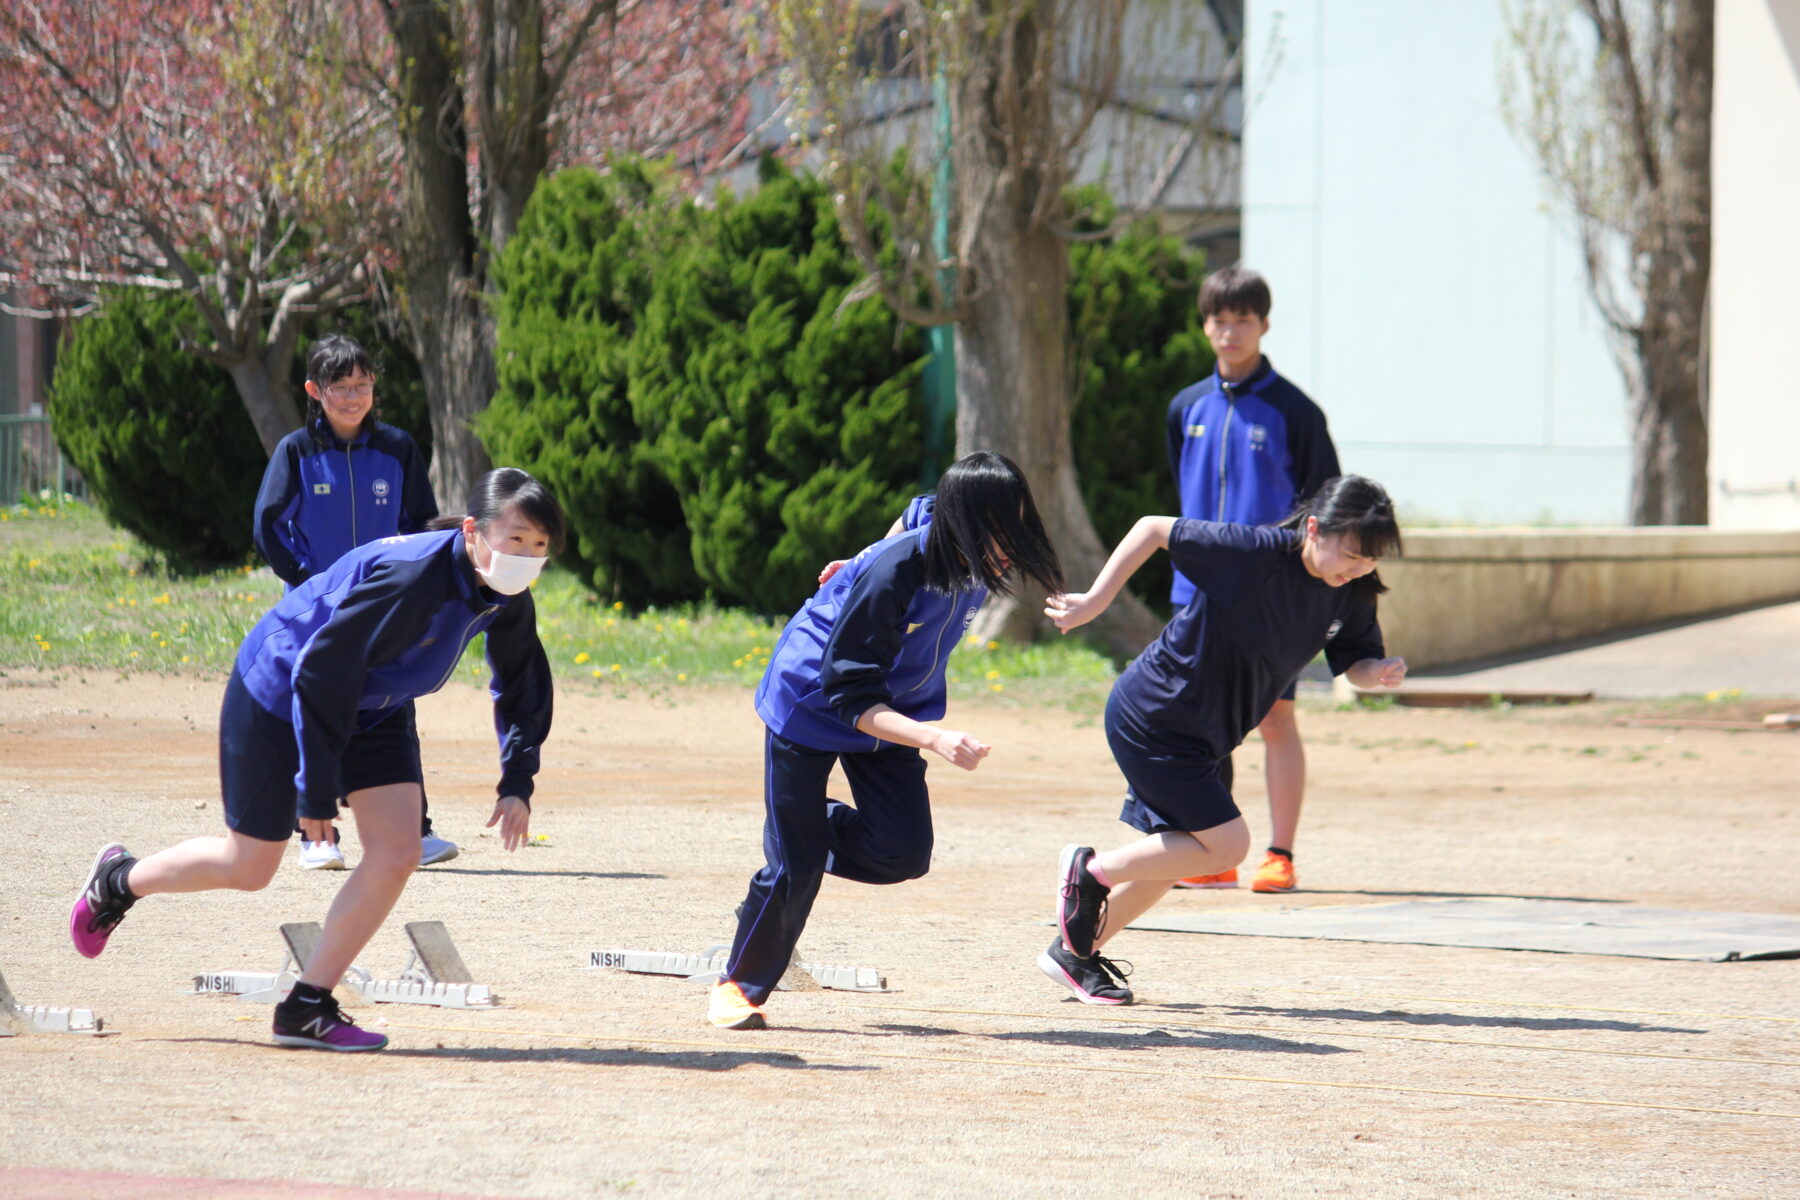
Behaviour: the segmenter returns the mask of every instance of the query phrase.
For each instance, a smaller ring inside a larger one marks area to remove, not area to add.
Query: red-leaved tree
[[[367,248],[380,243],[381,198],[394,171],[369,129],[385,113],[371,103],[341,107],[330,127],[309,120],[319,96],[340,90],[342,77],[262,70],[272,46],[255,24],[237,20],[237,6],[216,0],[17,0],[0,8],[0,281],[27,304],[59,312],[83,311],[108,284],[185,291],[195,302],[207,333],[190,348],[230,372],[266,450],[300,421],[287,372],[307,315],[361,298],[368,290]]]

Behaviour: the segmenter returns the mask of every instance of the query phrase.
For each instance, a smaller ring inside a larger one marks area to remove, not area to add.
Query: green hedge
[[[77,322],[58,358],[48,397],[54,433],[63,451],[88,482],[91,496],[108,518],[162,554],[176,570],[200,570],[244,562],[252,553],[252,507],[267,459],[228,372],[183,350],[183,336],[200,337],[202,322],[190,299],[182,294],[121,290],[107,295],[101,311]],[[373,314],[353,308],[336,323],[368,346],[383,370],[379,396],[384,418],[414,433],[428,454],[430,444],[422,384],[416,362],[401,347],[382,338]],[[304,375],[304,343],[296,355],[292,377],[297,390]]]
[[[651,167],[627,160],[600,172],[571,168],[541,184],[497,267],[499,392],[479,428],[494,460],[530,469],[551,484],[570,511],[573,539],[567,559],[598,593],[636,605],[702,597],[772,613],[789,612],[812,588],[817,566],[877,539],[918,485],[922,454],[924,337],[874,299],[842,304],[861,274],[841,238],[829,198],[820,182],[765,163],[759,188],[742,197],[723,192],[701,203],[674,196]],[[1163,412],[1174,393],[1212,367],[1193,302],[1202,263],[1176,240],[1143,221],[1110,238],[1072,243],[1069,311],[1081,367],[1074,437],[1084,491],[1102,538],[1115,541],[1139,515],[1176,510],[1163,441]],[[1166,606],[1168,567],[1159,563],[1137,581],[1147,597]],[[1113,217],[1102,196],[1088,195],[1089,227],[1101,230]]]

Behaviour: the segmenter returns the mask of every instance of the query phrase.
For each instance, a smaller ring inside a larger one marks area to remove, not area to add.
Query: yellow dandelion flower
[[[999,642],[991,640],[986,643],[986,649],[990,651],[998,650],[999,646]]]
[[[611,671],[618,672],[622,670],[621,664],[615,662],[611,666]]]
[[[1003,684],[999,683],[994,683],[990,685],[990,691],[997,693],[1003,692],[1004,688]]]
[[[28,561],[28,568],[38,568],[41,564],[41,559],[32,559]]]
[[[656,633],[664,633],[664,626],[660,621],[654,627]]]
[[[687,681],[688,677],[685,673],[682,673],[677,675],[678,682],[683,682]]]
[[[134,597],[127,602],[130,607],[137,607],[138,602]],[[133,573],[135,574],[135,570]]]
[[[985,678],[990,681],[998,679],[1001,673],[997,670],[990,669],[985,673]]]
[[[969,634],[966,641],[971,645],[980,645],[980,638],[973,634]]]
[[[605,623],[605,627],[610,629],[616,627],[617,621],[614,619],[608,618]]]
[[[588,652],[584,651],[577,654],[574,659],[575,664],[580,665],[589,662],[591,657]]]
[[[190,661],[190,656],[186,655],[181,656],[181,662],[186,663]]]
[[[591,672],[592,677],[597,678],[603,677],[604,671],[596,666]]]
[[[678,618],[677,625],[680,628],[686,628],[688,625],[688,621],[684,618]]]
[[[171,597],[170,593],[166,592],[161,595],[154,598],[153,603],[165,605],[171,603]]]
[[[136,651],[132,651],[128,658],[135,659],[139,657],[139,653]]]
[[[622,611],[624,607],[623,601],[615,601],[612,606],[613,611]]]

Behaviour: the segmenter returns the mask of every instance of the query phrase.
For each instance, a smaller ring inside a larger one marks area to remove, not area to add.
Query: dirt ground
[[[590,949],[699,950],[728,936],[731,910],[760,859],[760,729],[741,692],[692,692],[667,700],[563,693],[533,821],[550,842],[506,856],[480,827],[492,804],[493,740],[485,694],[460,686],[420,705],[430,792],[440,831],[465,847],[460,859],[420,872],[361,963],[381,976],[405,962],[402,921],[445,919],[477,978],[501,992],[505,1007],[483,1012],[345,1002],[394,1040],[388,1052],[357,1057],[283,1052],[266,1044],[268,1008],[186,992],[199,971],[276,969],[279,922],[320,918],[342,877],[285,868],[267,891],[154,898],[135,909],[100,961],[75,956],[65,933],[68,906],[97,846],[115,838],[140,853],[221,827],[214,762],[218,680],[9,673],[0,680],[0,968],[25,1002],[93,1007],[118,1036],[0,1039],[0,1195],[298,1195],[294,1183],[507,1197],[1132,1194],[1192,1197],[1769,1197],[1800,1192],[1800,961],[1708,963],[1127,931],[1111,951],[1135,965],[1136,1007],[1084,1008],[1040,975],[1032,959],[1048,940],[1055,858],[1063,842],[1121,843],[1120,787],[1095,716],[993,702],[951,714],[997,748],[975,775],[932,767],[938,849],[929,877],[889,889],[827,881],[802,948],[809,961],[881,967],[895,991],[778,993],[767,1032],[728,1033],[705,1026],[702,983],[581,968]],[[1800,914],[1800,735],[1617,727],[1612,709],[1331,711],[1304,710],[1312,777],[1297,894],[1177,893],[1166,904],[1196,908],[1379,903],[1398,898],[1479,895],[1619,900],[1698,909]],[[1239,753],[1240,795],[1257,834],[1266,833],[1258,749]]]

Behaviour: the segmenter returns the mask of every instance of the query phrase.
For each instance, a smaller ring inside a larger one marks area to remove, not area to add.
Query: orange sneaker
[[[1292,859],[1269,851],[1258,869],[1252,883],[1252,891],[1260,893],[1276,893],[1293,891],[1296,886],[1296,873]]]
[[[1238,871],[1234,868],[1221,873],[1188,877],[1178,880],[1174,886],[1178,889],[1234,889],[1238,887]]]
[[[710,1023],[716,1027],[728,1029],[761,1029],[766,1027],[766,1020],[762,1009],[748,1000],[735,981],[721,980],[712,988],[708,1018]]]

